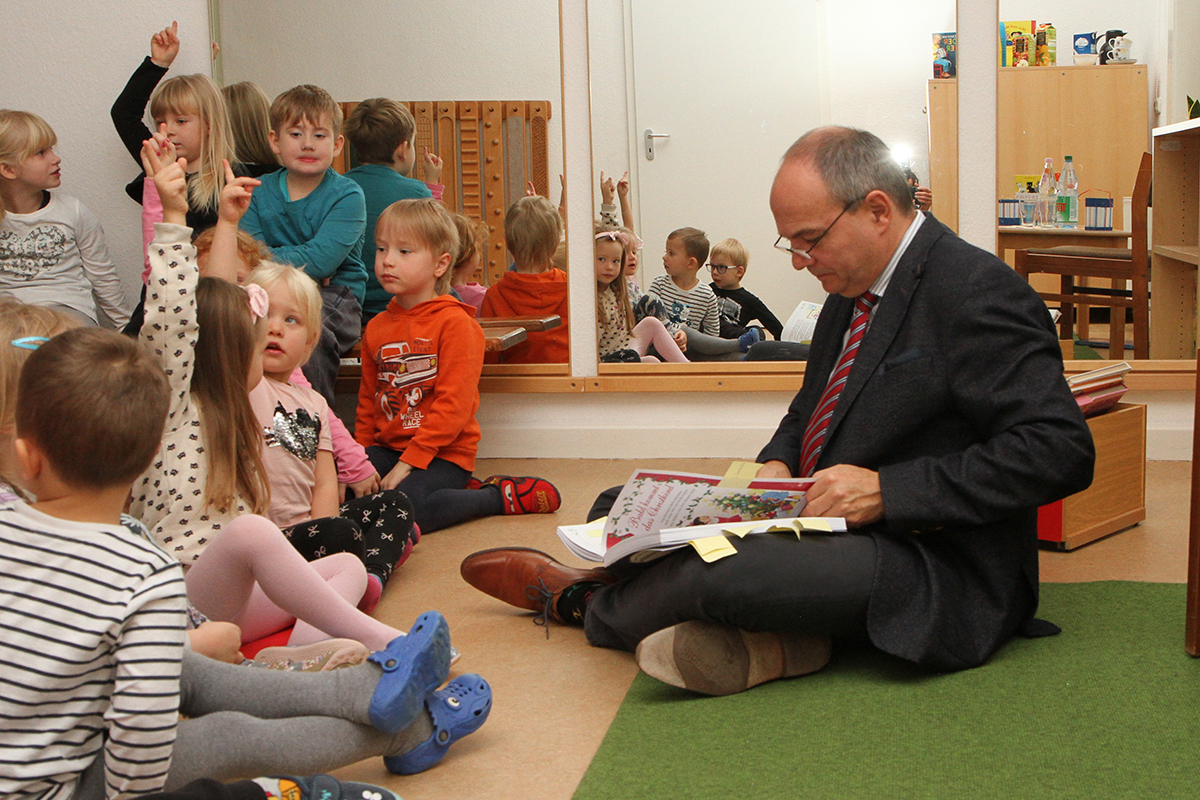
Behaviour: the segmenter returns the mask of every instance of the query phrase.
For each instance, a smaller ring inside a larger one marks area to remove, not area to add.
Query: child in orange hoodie
[[[559,508],[560,495],[551,483],[534,477],[492,476],[481,484],[471,477],[481,431],[475,416],[480,400],[478,386],[484,354],[484,336],[470,306],[450,297],[450,267],[459,248],[457,229],[442,204],[427,198],[397,201],[381,213],[375,230],[375,271],[381,286],[394,297],[385,309],[368,323],[362,339],[362,375],[354,434],[382,478],[381,489],[399,488],[407,494],[414,507],[417,525],[426,533],[478,517],[498,514],[549,513]]]
[[[560,315],[563,325],[547,331],[529,332],[527,340],[505,351],[498,360],[508,363],[566,363],[569,355],[567,316],[568,298],[566,273],[552,266],[552,261],[563,232],[563,225],[557,208],[545,198],[531,194],[522,198],[508,209],[505,221],[506,244],[514,259],[515,267],[487,290],[480,309],[479,317],[535,316]]]

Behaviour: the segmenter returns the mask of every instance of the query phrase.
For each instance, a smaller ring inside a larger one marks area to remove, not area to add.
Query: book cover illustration
[[[641,533],[652,533],[663,529],[798,516],[805,506],[804,492],[811,484],[811,480],[755,480],[746,488],[721,487],[719,477],[638,469],[628,481],[614,504],[605,527],[606,547],[610,549],[624,540]]]
[[[956,77],[957,46],[956,41],[956,32],[932,33],[933,57],[933,77],[936,79]]]

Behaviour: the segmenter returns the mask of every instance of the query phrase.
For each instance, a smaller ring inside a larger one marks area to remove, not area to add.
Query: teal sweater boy
[[[366,207],[363,191],[356,182],[328,169],[320,185],[306,197],[293,202],[288,197],[286,168],[261,177],[262,185],[255,189],[250,205],[240,224],[241,228],[270,247],[277,260],[298,266],[319,283],[327,279],[334,285],[347,286],[361,305],[365,299],[367,272],[361,256],[366,224]]]

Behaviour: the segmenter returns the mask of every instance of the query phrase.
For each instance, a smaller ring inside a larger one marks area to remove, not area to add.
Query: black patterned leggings
[[[340,515],[301,522],[283,529],[284,534],[308,561],[341,552],[352,552],[363,561],[369,573],[376,575],[385,587],[395,567],[406,561],[419,535],[414,532],[414,515],[412,503],[401,490],[390,490],[347,501],[340,508]]]

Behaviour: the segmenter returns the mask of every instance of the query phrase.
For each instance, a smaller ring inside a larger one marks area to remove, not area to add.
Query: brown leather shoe
[[[485,550],[470,555],[461,563],[460,572],[464,580],[476,589],[516,607],[551,617],[560,622],[568,622],[558,614],[555,601],[565,588],[580,582],[614,583],[617,579],[604,569],[578,569],[562,564],[546,553],[529,548],[511,547]],[[581,624],[582,620],[572,620],[572,624]]]

